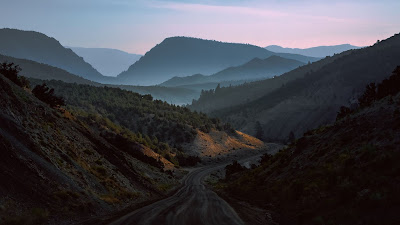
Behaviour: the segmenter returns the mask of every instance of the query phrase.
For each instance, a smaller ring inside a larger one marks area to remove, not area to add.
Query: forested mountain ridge
[[[241,44],[226,43],[201,39],[184,37],[172,37],[166,39],[146,53],[141,59],[134,64],[126,71],[118,75],[119,82],[125,82],[128,84],[148,85],[161,83],[175,76],[186,76],[200,73],[201,74],[209,75],[217,72],[232,66],[237,66],[245,63],[256,57],[264,59],[272,55],[278,55],[282,57],[299,60],[303,62],[316,61],[318,58],[308,57],[298,55],[279,53],[274,53],[260,47],[251,45]]]
[[[0,54],[17,58],[26,59],[46,64],[63,69],[73,74],[75,74],[87,79],[98,82],[111,82],[112,78],[106,77],[101,74],[70,49],[65,48],[55,39],[38,32],[30,31],[25,31],[13,29],[0,29]]]
[[[74,83],[94,85],[102,85],[99,83],[97,83],[68,72],[62,69],[45,64],[25,59],[21,59],[3,55],[0,54],[0,63],[4,62],[13,63],[17,65],[21,68],[20,74],[26,77],[44,80],[60,80],[65,82]]]
[[[306,132],[302,137],[296,140],[292,139],[292,143],[285,149],[273,156],[266,155],[262,158],[260,166],[256,166],[250,170],[236,165],[227,167],[227,177],[218,184],[219,189],[242,202],[246,201],[264,209],[268,219],[273,222],[281,224],[388,224],[396,224],[400,221],[400,217],[397,212],[400,208],[400,190],[398,185],[400,170],[398,162],[400,158],[400,67],[397,68],[391,76],[378,85],[370,84],[358,100],[358,106],[348,111],[343,107],[334,124]]]
[[[366,83],[379,81],[384,78],[384,74],[388,74],[399,64],[400,52],[400,35],[396,34],[392,37],[367,48],[349,51],[300,68],[305,70],[314,64],[324,64],[317,70],[308,70],[303,77],[290,81],[255,100],[233,108],[227,108],[211,113],[211,115],[223,118],[225,122],[230,122],[238,129],[251,134],[255,134],[255,125],[258,120],[262,124],[264,138],[285,140],[292,130],[297,137],[307,130],[334,121],[336,113],[341,105],[350,105],[364,87]],[[228,102],[237,96],[228,94],[240,91],[240,88],[231,88],[225,95],[227,89],[221,88],[217,93],[211,92],[205,92],[214,103],[218,99],[223,99]],[[295,70],[281,76],[282,78],[296,72]],[[275,79],[270,79],[263,82],[268,87],[270,81]],[[193,109],[199,110],[195,101]],[[246,93],[246,90],[241,90],[241,93]],[[323,63],[328,59],[329,63]],[[264,87],[260,83],[259,88]],[[245,86],[241,89],[249,88]]]
[[[216,83],[226,81],[237,81],[242,80],[243,82],[247,80],[248,81],[259,79],[268,78],[275,76],[281,75],[282,73],[287,72],[303,65],[305,63],[296,60],[288,59],[273,55],[265,59],[255,58],[246,63],[242,65],[228,68],[218,72],[209,76],[205,76],[200,74],[195,75],[186,77],[175,77],[159,85],[162,86],[177,86],[199,84],[212,82]]]

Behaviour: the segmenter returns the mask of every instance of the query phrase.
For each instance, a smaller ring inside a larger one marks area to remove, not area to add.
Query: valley
[[[15,0],[3,3],[0,18],[0,225],[147,225],[170,224],[215,225],[219,224],[262,225],[391,225],[400,224],[400,82],[400,14],[394,13],[400,4],[390,0],[379,2],[349,2],[335,0],[327,2],[257,1],[62,1],[36,2]]]

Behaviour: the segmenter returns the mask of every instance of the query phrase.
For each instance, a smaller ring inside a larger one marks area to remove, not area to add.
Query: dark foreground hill
[[[366,48],[345,52],[296,69],[279,77],[263,81],[256,82],[239,87],[221,88],[217,91],[204,92],[203,97],[193,103],[192,109],[199,110],[212,111],[211,115],[223,118],[227,122],[231,122],[235,128],[251,134],[255,134],[257,121],[261,124],[263,137],[267,139],[273,139],[287,140],[288,135],[293,131],[297,137],[308,130],[334,121],[337,112],[341,105],[351,105],[358,97],[367,83],[381,81],[399,64],[400,52],[400,35],[397,34],[388,39]]]
[[[289,147],[273,156],[264,156],[261,165],[250,170],[245,169],[240,166],[228,168],[227,179],[220,183],[219,188],[226,194],[241,201],[245,201],[264,209],[266,214],[262,215],[264,222],[258,224],[345,224],[400,224],[400,172],[400,111],[400,94],[381,96],[382,99],[374,101],[375,96],[380,96],[379,92],[389,92],[394,89],[400,90],[398,85],[400,80],[400,68],[398,68],[397,80],[395,88],[388,82],[384,89],[378,90],[378,94],[372,94],[371,89],[364,94],[363,102],[373,102],[370,106],[359,108],[352,114],[343,115],[336,123],[306,132],[304,136],[292,143]],[[246,219],[254,222],[254,217]]]
[[[241,65],[256,57],[263,59],[273,55],[277,55],[285,58],[297,60],[303,62],[316,61],[318,58],[308,57],[298,55],[282,53],[274,53],[260,47],[251,45],[241,44],[226,43],[215,41],[184,37],[172,37],[166,39],[148,52],[138,61],[134,64],[125,72],[118,75],[119,83],[141,85],[152,85],[161,83],[175,76],[187,76],[200,73],[201,74],[209,75],[230,67]]]
[[[55,39],[38,32],[30,31],[24,31],[12,29],[0,29],[0,54],[17,58],[26,59],[50,65],[67,71],[73,74],[75,74],[87,79],[98,82],[111,82],[112,78],[106,77],[101,74],[70,49],[65,48]]]
[[[177,180],[162,169],[173,168],[173,164],[158,154],[149,147],[162,146],[149,142],[99,115],[77,116],[68,111],[52,108],[35,97],[28,91],[17,86],[0,74],[0,207],[0,224],[42,224],[51,221],[55,224],[64,223],[68,224],[73,223],[91,215],[104,215],[110,212],[138,203],[163,196],[171,188],[178,184]],[[163,160],[157,162],[157,157]]]

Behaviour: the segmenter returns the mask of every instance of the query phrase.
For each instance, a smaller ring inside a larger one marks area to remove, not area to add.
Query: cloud
[[[222,14],[234,16],[247,16],[264,18],[275,19],[280,19],[278,18],[287,19],[289,18],[294,19],[305,19],[322,20],[332,22],[349,22],[347,19],[335,17],[328,16],[312,15],[307,12],[301,13],[292,8],[290,9],[265,9],[269,6],[265,5],[260,5],[257,7],[237,6],[201,4],[193,3],[185,3],[153,1],[149,1],[149,7],[165,9],[173,10],[191,13],[214,14]]]

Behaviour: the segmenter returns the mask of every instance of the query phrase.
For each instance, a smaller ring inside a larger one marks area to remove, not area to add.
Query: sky
[[[114,48],[132,53],[143,54],[168,37],[175,36],[185,36],[236,43],[247,43],[263,47],[270,45],[279,45],[284,47],[303,48],[324,45],[331,45],[348,43],[359,46],[367,46],[400,32],[400,0],[394,0],[277,0],[123,0],[1,0],[0,28],[12,28],[38,31],[58,40],[65,46]]]

